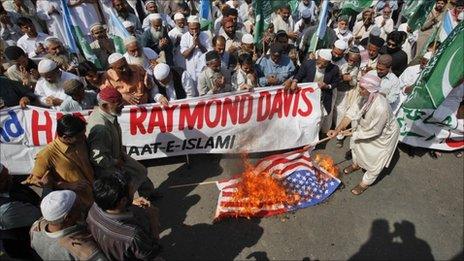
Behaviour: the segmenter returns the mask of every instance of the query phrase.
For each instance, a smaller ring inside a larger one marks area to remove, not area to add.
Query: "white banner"
[[[190,154],[211,153],[238,153],[247,152],[251,153],[287,149],[303,146],[317,141],[321,116],[320,105],[320,91],[315,83],[300,84],[301,90],[294,93],[285,92],[279,87],[257,89],[253,92],[245,92],[230,94],[225,94],[171,102],[169,106],[161,106],[154,104],[125,107],[118,121],[121,126],[124,145],[128,154],[138,160]],[[33,167],[35,154],[55,138],[56,121],[63,113],[31,106],[25,110],[15,107],[0,111],[0,161],[14,174],[27,174]],[[92,111],[81,111],[74,114],[87,118]]]

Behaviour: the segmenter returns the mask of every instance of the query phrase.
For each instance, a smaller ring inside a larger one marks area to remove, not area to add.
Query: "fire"
[[[315,163],[318,165],[333,176],[337,178],[339,178],[340,174],[339,169],[335,164],[333,160],[330,156],[323,154],[316,154],[314,158]]]
[[[240,202],[241,210],[237,215],[249,218],[255,214],[262,207],[277,204],[292,205],[300,201],[300,196],[296,194],[290,194],[281,183],[266,172],[256,173],[252,164],[251,164],[246,156],[242,155],[242,158],[245,165],[245,171],[242,173],[241,180],[237,187],[237,191],[233,199]]]

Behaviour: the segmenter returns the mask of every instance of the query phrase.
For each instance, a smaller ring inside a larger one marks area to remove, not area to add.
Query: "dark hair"
[[[248,53],[243,53],[239,55],[238,60],[238,61],[240,65],[245,64],[253,64],[253,60],[251,55]]]
[[[22,17],[18,18],[18,19],[16,24],[20,27],[33,24],[32,20],[26,17]]]
[[[119,172],[116,172],[110,175],[105,175],[99,178],[94,182],[93,187],[93,194],[95,202],[100,208],[104,210],[108,210],[115,209],[120,201],[125,197],[130,198],[129,192],[130,180],[130,176],[126,175]]]
[[[237,9],[233,8],[229,8],[225,10],[224,17],[233,16],[238,16],[238,12]]]
[[[91,71],[97,72],[98,70],[94,64],[92,62],[88,61],[83,61],[85,62],[79,63],[77,70],[80,76],[86,76],[90,70]]]
[[[215,35],[212,39],[212,44],[214,47],[219,40],[225,43],[226,41],[225,37],[221,35]]]
[[[394,31],[387,35],[387,41],[391,40],[395,42],[398,46],[399,47],[401,47],[402,43],[406,40],[407,34],[405,32],[399,31]]]
[[[84,120],[83,120],[77,116],[70,114],[64,114],[59,120],[58,118],[56,132],[59,137],[67,136],[72,137],[85,130],[86,126],[86,124]]]

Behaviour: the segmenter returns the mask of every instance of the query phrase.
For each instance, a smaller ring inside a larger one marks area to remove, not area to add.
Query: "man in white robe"
[[[97,0],[90,0],[86,1],[78,0],[69,0],[67,1],[69,8],[70,13],[72,21],[79,27],[84,35],[91,35],[90,27],[96,23],[100,22],[100,18],[95,4]]]
[[[49,34],[63,41],[65,40],[65,30],[61,13],[62,13],[61,0],[42,0],[37,2],[37,16],[44,21],[47,25],[48,30]]]
[[[168,32],[168,36],[170,37],[171,41],[174,46],[173,51],[173,58],[174,66],[179,67],[185,70],[186,66],[185,65],[185,59],[182,55],[180,51],[180,43],[182,35],[188,31],[184,15],[180,13],[176,13],[174,16],[175,26],[173,29]]]
[[[146,71],[149,76],[153,76],[153,70],[154,66],[158,63],[157,60],[159,56],[156,52],[149,48],[141,46],[136,37],[132,36],[126,38],[124,42],[126,48],[126,52],[124,55],[128,64],[135,64],[143,67]]]
[[[425,68],[428,62],[431,58],[433,54],[431,52],[427,52],[421,59],[419,64],[410,66],[400,75],[399,80],[401,93],[400,94],[400,100],[399,107],[405,101],[408,95],[412,92],[413,86],[420,74]]]
[[[351,135],[351,149],[353,157],[353,163],[343,170],[346,175],[362,168],[366,171],[363,176],[362,181],[350,191],[356,196],[364,192],[369,186],[373,184],[383,169],[389,165],[397,145],[399,134],[399,125],[385,97],[379,93],[381,79],[374,75],[367,74],[360,79],[360,94],[363,99],[359,100],[365,103],[361,106],[352,106],[342,121],[335,130],[330,130],[327,135],[332,138],[343,132],[350,123],[356,127],[350,132],[345,132],[346,137]]]

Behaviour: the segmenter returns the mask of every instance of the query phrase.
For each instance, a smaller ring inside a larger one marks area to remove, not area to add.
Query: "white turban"
[[[110,64],[110,65],[120,60],[125,57],[122,54],[118,53],[115,53],[111,54],[108,58],[108,64]]]
[[[174,20],[178,20],[183,19],[186,17],[181,13],[176,13],[174,16]]]
[[[160,20],[162,19],[160,14],[158,13],[153,13],[148,16],[149,21]]]
[[[241,39],[241,42],[245,44],[253,44],[254,40],[253,35],[249,34],[244,34]]]
[[[155,79],[159,81],[167,78],[170,72],[170,66],[164,63],[158,63],[154,68],[154,75]]]
[[[76,199],[76,196],[75,192],[68,190],[57,190],[59,191],[54,191],[50,193],[45,197],[43,199],[40,205],[41,211],[43,216],[45,220],[53,222],[53,221],[57,221],[65,217],[71,210],[73,206]]]
[[[305,8],[301,13],[302,18],[306,19],[311,18],[311,9],[307,8]]]
[[[428,52],[424,54],[423,58],[429,60],[432,58],[433,54],[432,52]]]
[[[157,3],[153,0],[148,0],[145,2],[145,6],[147,6],[149,4],[155,4]]]
[[[124,45],[126,46],[132,43],[137,42],[137,38],[134,36],[130,36],[124,39]]]
[[[317,57],[320,58],[321,58],[327,61],[331,61],[332,60],[332,56],[331,51],[330,49],[321,49],[317,51]]]
[[[345,50],[348,48],[348,44],[344,41],[339,39],[340,40],[335,41],[334,46],[339,49],[344,51]]]
[[[187,22],[190,23],[199,23],[199,19],[198,16],[192,15],[190,17],[189,15]]]
[[[129,21],[125,21],[122,23],[125,28],[134,27],[135,26],[133,22]]]
[[[50,72],[56,69],[57,68],[57,64],[53,61],[49,59],[44,59],[40,61],[38,65],[38,72],[41,73],[41,74]]]

